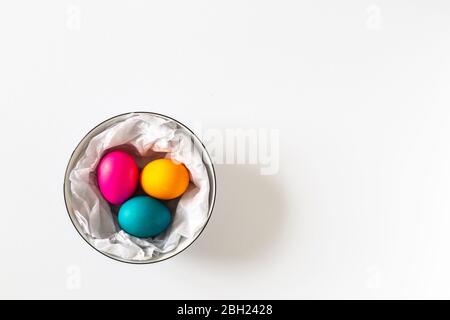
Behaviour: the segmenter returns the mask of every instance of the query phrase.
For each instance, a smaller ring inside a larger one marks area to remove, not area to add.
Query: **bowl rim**
[[[65,207],[70,220],[73,226],[82,239],[94,250],[111,259],[120,262],[135,265],[141,265],[152,264],[165,261],[174,257],[188,249],[201,235],[209,222],[213,213],[216,199],[217,187],[216,174],[214,164],[204,144],[192,130],[183,123],[169,116],[160,113],[148,111],[133,111],[119,114],[111,117],[103,121],[96,125],[85,134],[78,143],[72,152],[69,158],[64,175],[63,186],[63,194]],[[210,165],[212,174],[211,178],[213,183],[211,202],[209,206],[207,219],[200,231],[188,245],[179,251],[168,255],[168,256],[158,260],[142,261],[136,261],[128,260],[113,256],[98,249],[92,244],[88,240],[80,231],[72,217],[67,203],[66,192],[66,183],[69,172],[69,166],[75,153],[78,149],[83,141],[95,130],[102,125],[107,122],[117,118],[134,114],[148,114],[173,121],[189,132],[201,146],[203,150],[201,151],[206,155]]]

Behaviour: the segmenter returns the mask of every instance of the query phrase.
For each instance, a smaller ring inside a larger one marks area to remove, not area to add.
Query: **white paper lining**
[[[161,254],[169,252],[176,249],[182,238],[194,240],[208,220],[208,214],[209,178],[201,154],[195,147],[194,143],[184,128],[179,127],[176,122],[164,119],[151,114],[132,114],[124,120],[114,124],[92,138],[88,145],[84,155],[80,157],[69,176],[73,211],[78,222],[87,239],[94,247],[103,252],[127,260],[145,261],[155,259]],[[142,239],[131,236],[119,228],[114,211],[102,196],[98,190],[95,171],[100,160],[104,153],[112,148],[130,149],[137,153],[137,161],[140,168],[152,159],[163,156],[184,163],[190,173],[191,182],[187,190],[178,201],[172,201],[167,204],[173,215],[173,222],[166,232],[154,238]]]

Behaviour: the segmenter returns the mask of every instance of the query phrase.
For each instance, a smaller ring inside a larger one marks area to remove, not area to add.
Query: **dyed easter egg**
[[[186,167],[181,163],[177,163],[169,159],[157,159],[147,164],[142,171],[140,181],[143,190],[149,195],[156,198],[166,200],[177,198],[185,192],[189,184],[189,173]]]
[[[137,165],[133,157],[127,153],[122,151],[113,151],[102,157],[97,169],[97,175],[98,185],[101,193],[106,200],[112,204],[116,205],[121,204],[131,197],[136,190],[139,176]]]
[[[137,196],[128,200],[120,207],[118,215],[118,222],[120,227],[129,234],[140,238],[144,238],[156,236],[166,230],[172,220],[171,214],[166,206],[158,200],[147,196]]]

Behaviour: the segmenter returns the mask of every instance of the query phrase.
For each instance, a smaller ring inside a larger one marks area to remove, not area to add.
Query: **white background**
[[[0,59],[1,165],[0,298],[398,298],[450,298],[450,4],[446,1],[233,1],[54,1],[3,1],[0,5]],[[200,123],[204,129],[272,129],[280,132],[279,154],[280,168],[277,175],[261,176],[258,165],[217,165],[218,193],[216,208],[208,227],[194,245],[173,259],[153,265],[137,266],[116,262],[94,251],[78,236],[66,213],[62,191],[64,170],[74,148],[87,131],[112,115],[135,110],[156,111],[173,117],[192,127]]]

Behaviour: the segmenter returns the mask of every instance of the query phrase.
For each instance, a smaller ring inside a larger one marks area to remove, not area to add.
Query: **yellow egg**
[[[157,159],[147,164],[142,171],[140,178],[140,182],[143,189],[147,194],[155,198],[166,200],[177,198],[185,192],[189,183],[189,173],[186,167],[181,163],[177,163],[170,159]]]

